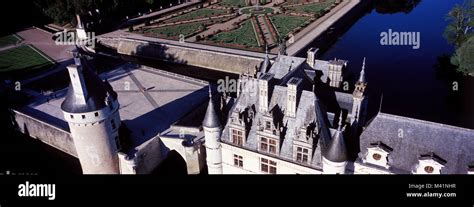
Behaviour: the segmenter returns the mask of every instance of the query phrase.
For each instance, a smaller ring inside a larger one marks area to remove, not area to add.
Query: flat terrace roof
[[[99,75],[103,80],[108,80],[113,88],[118,94],[118,100],[120,104],[119,112],[122,121],[131,132],[132,142],[133,149],[137,150],[146,145],[145,143],[165,131],[168,131],[172,125],[203,104],[207,104],[208,98],[208,82],[144,66],[139,66],[132,64],[125,64],[113,70],[105,72]],[[60,106],[64,99],[67,92],[67,87],[48,95],[38,95],[31,103],[27,105],[28,113],[35,113],[34,116],[44,120],[54,120],[53,125],[68,126],[63,116]]]

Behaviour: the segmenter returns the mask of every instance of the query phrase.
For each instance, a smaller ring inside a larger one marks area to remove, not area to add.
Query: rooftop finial
[[[366,60],[365,56],[363,60],[362,71],[364,71],[365,67],[365,58]]]
[[[268,54],[268,44],[265,44],[265,53]]]
[[[366,59],[364,56],[362,67],[362,71],[361,69],[360,76],[358,82],[365,82],[365,59]]]
[[[209,94],[209,97],[212,98],[212,94],[211,87],[210,84],[208,89],[210,90],[208,90]]]
[[[343,123],[343,115],[342,111],[341,111],[339,119],[339,122],[338,131],[341,131]]]

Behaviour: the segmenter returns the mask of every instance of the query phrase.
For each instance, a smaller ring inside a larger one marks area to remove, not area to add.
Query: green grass
[[[185,20],[191,20],[196,19],[209,17],[214,16],[222,15],[226,13],[226,10],[222,10],[214,9],[202,8],[204,9],[201,9],[184,14],[170,19],[165,21],[166,22],[175,22]]]
[[[42,56],[37,52],[28,46],[24,45],[14,48],[10,49],[0,52],[0,73],[11,72],[15,72],[19,70],[25,70],[30,71],[41,68],[50,66],[54,65],[50,61]]]
[[[286,7],[286,10],[292,12],[300,13],[304,13],[315,14],[322,10],[323,10],[328,7],[336,1],[334,0],[327,0],[324,2],[316,3],[304,5],[297,6],[291,7]]]
[[[146,29],[143,33],[150,35],[163,35],[169,38],[178,39],[179,39],[181,34],[185,36],[189,35],[197,31],[201,28],[204,28],[205,26],[203,22],[196,22],[198,23],[178,24],[180,25],[167,26],[158,28],[154,28]]]
[[[277,32],[279,33],[280,37],[286,37],[292,30],[301,25],[311,17],[290,16],[284,15],[275,15],[270,17],[271,20],[276,28]]]
[[[1,37],[0,38],[0,48],[3,47],[16,44],[16,43],[21,40],[19,39],[15,36],[13,35],[9,35]]]
[[[245,1],[246,0],[222,0],[220,4],[220,5],[224,6],[237,7],[244,7],[246,6]]]
[[[215,35],[210,38],[211,41],[222,43],[242,45],[252,47],[258,47],[258,44],[252,24],[250,20],[247,20],[242,23],[240,27],[234,30],[226,32],[222,32]]]

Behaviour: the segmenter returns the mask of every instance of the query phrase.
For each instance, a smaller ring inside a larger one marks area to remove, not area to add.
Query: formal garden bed
[[[277,47],[280,39],[287,40],[295,35],[316,20],[324,15],[342,0],[289,0],[274,2],[267,0],[260,0],[260,9],[257,9],[255,1],[243,0],[220,0],[217,2],[204,4],[178,11],[148,22],[136,29],[129,29],[131,31],[153,37],[175,40],[182,38],[200,43],[217,45],[227,47],[232,47],[242,49],[264,51],[266,46],[272,48]],[[238,22],[233,21],[228,23],[226,22],[235,18],[239,18]],[[224,25],[213,26],[219,23]],[[213,30],[208,30],[211,26]]]
[[[226,10],[212,9],[206,8],[202,8],[182,15],[171,18],[167,20],[163,21],[163,23],[167,23],[183,21],[190,20],[205,18],[223,15],[226,14],[228,14],[228,11]]]

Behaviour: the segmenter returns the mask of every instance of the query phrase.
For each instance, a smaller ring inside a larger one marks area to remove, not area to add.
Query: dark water
[[[447,24],[446,15],[455,4],[461,4],[463,0],[445,0],[395,1],[391,0],[379,1],[374,0],[359,12],[361,17],[356,20],[353,26],[340,36],[322,55],[321,59],[330,59],[339,58],[349,60],[348,68],[349,72],[348,78],[353,81],[358,77],[363,58],[366,57],[366,69],[369,91],[373,98],[383,93],[382,111],[390,113],[463,127],[474,128],[474,102],[473,97],[474,93],[474,78],[459,77],[446,72],[446,67],[436,67],[439,63],[438,58],[445,54],[452,54],[455,48],[443,38],[443,32]],[[410,46],[384,46],[380,44],[380,33],[390,30],[401,32],[420,32],[420,49],[414,49]],[[453,91],[454,80],[459,84],[459,91]],[[322,42],[314,41],[311,46],[320,47]],[[297,56],[305,57],[304,53]]]

